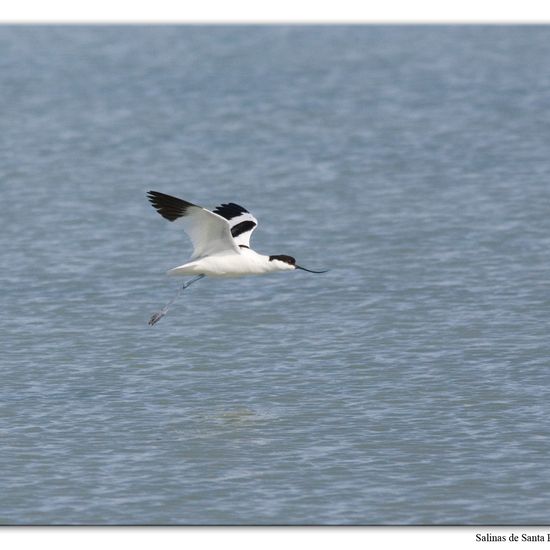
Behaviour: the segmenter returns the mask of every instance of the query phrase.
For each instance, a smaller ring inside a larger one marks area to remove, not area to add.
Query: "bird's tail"
[[[189,262],[176,267],[175,267],[167,271],[167,275],[172,276],[178,276],[197,275],[199,272],[195,268],[195,262]]]

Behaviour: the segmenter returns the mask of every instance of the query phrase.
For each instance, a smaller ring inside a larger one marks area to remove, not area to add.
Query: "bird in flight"
[[[297,265],[294,257],[286,255],[261,255],[250,248],[250,237],[258,223],[255,217],[243,207],[233,203],[222,204],[212,211],[178,198],[155,191],[149,191],[147,195],[154,208],[166,219],[175,223],[180,223],[192,242],[193,252],[189,261],[168,271],[168,275],[185,276],[195,275],[181,287],[177,295],[163,308],[151,317],[149,325],[154,325],[167,313],[169,306],[173,303],[180,293],[193,283],[205,277],[236,277],[250,275],[258,275],[281,271],[301,270],[313,273],[323,273],[327,271],[315,271]]]

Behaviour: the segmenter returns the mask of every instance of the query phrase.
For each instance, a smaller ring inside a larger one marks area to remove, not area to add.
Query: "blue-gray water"
[[[226,27],[15,27],[0,27],[0,146],[1,248],[0,523],[79,524],[431,524],[548,523],[550,512],[550,27]],[[244,205],[261,220],[251,243],[262,253],[294,255],[306,267],[332,270],[323,276],[299,272],[236,280],[204,280],[191,287],[156,327],[146,326],[150,315],[172,297],[179,283],[164,272],[188,259],[191,247],[183,232],[160,217],[145,200],[148,189],[168,192],[210,208],[230,200]]]

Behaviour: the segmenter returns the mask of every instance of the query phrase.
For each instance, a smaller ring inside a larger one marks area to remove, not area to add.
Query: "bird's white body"
[[[237,277],[249,275],[259,275],[281,271],[295,270],[295,266],[276,259],[270,260],[268,256],[259,254],[248,248],[241,248],[239,252],[232,251],[222,252],[194,260],[169,270],[167,273],[174,276],[198,275],[203,274],[210,277]]]

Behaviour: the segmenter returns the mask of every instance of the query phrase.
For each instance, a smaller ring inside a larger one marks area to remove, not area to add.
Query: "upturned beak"
[[[327,270],[317,271],[308,269],[300,266],[299,265],[295,265],[295,268],[298,269],[306,271],[312,273],[320,274],[321,273],[325,273],[329,271]]]

